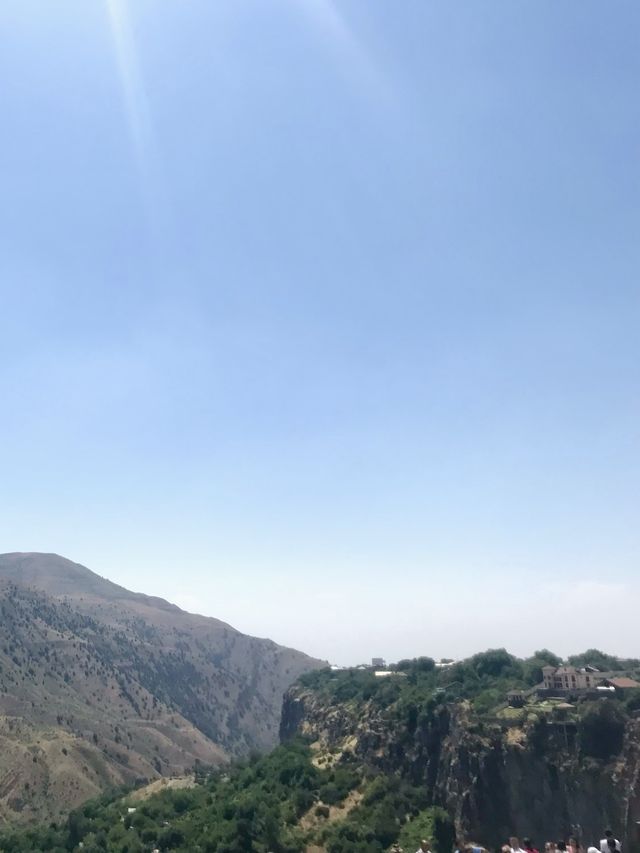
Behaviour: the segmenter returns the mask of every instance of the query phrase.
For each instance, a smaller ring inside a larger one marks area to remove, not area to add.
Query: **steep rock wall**
[[[633,719],[627,726],[623,751],[615,760],[599,761],[581,755],[574,723],[544,722],[516,725],[476,719],[466,704],[444,705],[408,720],[399,720],[387,711],[368,704],[330,704],[309,690],[294,687],[285,695],[280,734],[283,741],[299,733],[310,737],[317,749],[338,754],[340,760],[352,760],[387,773],[397,773],[417,784],[426,786],[430,803],[444,807],[453,815],[459,834],[492,846],[502,843],[511,834],[530,835],[541,845],[546,840],[561,838],[573,833],[580,834],[586,847],[601,839],[604,827],[611,825],[623,836],[627,851],[638,850],[636,823],[640,818],[639,774],[640,770],[640,723]]]

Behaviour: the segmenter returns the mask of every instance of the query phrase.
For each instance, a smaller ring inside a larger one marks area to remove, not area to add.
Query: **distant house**
[[[543,675],[543,685],[540,693],[562,696],[569,694],[608,692],[620,694],[633,689],[640,689],[640,682],[633,679],[622,673],[601,672],[590,666],[579,668],[564,665],[560,667],[547,666],[542,669]]]
[[[542,668],[544,689],[553,692],[563,692],[586,691],[594,689],[605,679],[606,674],[596,671],[592,667],[578,668],[571,666],[563,666],[557,667],[547,666]]]
[[[515,708],[522,708],[525,703],[525,695],[524,691],[520,690],[512,690],[507,693],[507,701],[509,706]]]

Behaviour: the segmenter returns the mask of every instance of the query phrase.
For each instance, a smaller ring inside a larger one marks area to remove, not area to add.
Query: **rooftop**
[[[607,679],[608,683],[615,687],[619,689],[625,689],[640,688],[640,683],[628,677],[621,677],[617,678],[611,678]]]

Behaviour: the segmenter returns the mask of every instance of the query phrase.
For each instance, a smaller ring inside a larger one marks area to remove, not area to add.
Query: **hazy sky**
[[[637,2],[466,0],[3,0],[0,12],[0,320],[0,550],[58,551],[123,584],[340,663],[423,654],[456,656],[498,644],[521,654],[545,645],[564,653],[595,645],[640,656],[637,615],[640,604],[640,7]]]

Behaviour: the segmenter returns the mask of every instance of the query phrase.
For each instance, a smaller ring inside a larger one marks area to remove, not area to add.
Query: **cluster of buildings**
[[[576,694],[592,692],[610,692],[623,693],[627,690],[640,688],[639,682],[621,673],[609,673],[600,671],[596,668],[591,666],[579,668],[567,665],[563,665],[559,667],[547,666],[543,668],[543,685],[537,692],[548,695],[559,695]]]
[[[515,689],[507,693],[507,704],[512,707],[524,707],[528,697],[535,693],[539,698],[592,699],[608,696],[624,696],[627,691],[640,689],[640,682],[621,672],[603,672],[592,666],[587,666],[579,668],[568,665],[563,665],[559,667],[547,666],[542,669],[543,677],[542,684],[530,691]]]

